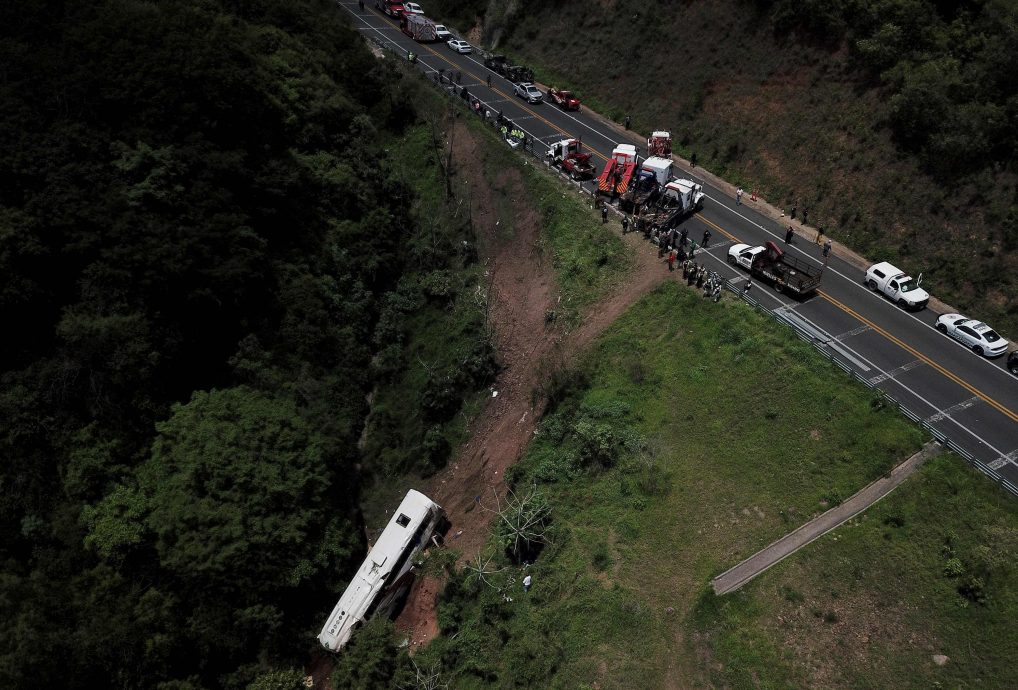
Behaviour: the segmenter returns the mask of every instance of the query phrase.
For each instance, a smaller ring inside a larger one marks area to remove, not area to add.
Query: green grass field
[[[521,590],[522,568],[505,560],[493,543],[486,585],[470,568],[453,579],[439,613],[444,633],[423,658],[441,661],[457,687],[631,688],[638,677],[641,687],[922,687],[985,678],[992,688],[1011,676],[1006,641],[1013,639],[1013,596],[1009,579],[1018,522],[1013,503],[951,456],[941,457],[873,510],[761,576],[740,593],[717,600],[709,592],[709,579],[858,489],[919,448],[923,435],[785,330],[735,301],[710,304],[682,286],[667,284],[637,304],[598,341],[575,373],[560,378],[557,401],[512,479],[521,491],[535,484],[554,507],[549,544],[530,568],[535,586],[526,596]],[[933,666],[932,654],[952,657],[945,667]]]
[[[1014,500],[950,456],[942,456],[865,514],[788,559],[734,595],[719,599],[705,594],[694,613],[690,627],[709,658],[712,684],[736,688],[781,687],[907,688],[957,687],[1014,688],[1011,651],[1018,642],[1018,589],[1015,585],[1015,563],[1018,556],[1018,514]],[[944,666],[934,664],[933,655],[950,657]]]

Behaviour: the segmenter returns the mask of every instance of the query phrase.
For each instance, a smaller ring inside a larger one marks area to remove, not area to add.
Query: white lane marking
[[[870,326],[865,324],[834,337],[834,340],[841,342],[842,340],[873,330]]]
[[[889,371],[885,374],[878,375],[869,379],[870,383],[875,385],[888,379],[892,379],[899,374],[909,371],[926,363],[921,360],[914,360]]]
[[[945,420],[953,424],[1000,457],[1003,453],[984,438],[971,429],[967,427],[916,391],[899,379],[887,377],[887,381],[899,387],[926,405],[936,413],[935,417],[939,416],[938,421]],[[842,349],[850,351],[855,359],[869,365],[869,367],[886,376],[888,372],[884,370],[864,355],[846,345],[838,345],[828,342],[827,345],[842,352]],[[802,319],[808,322],[813,329],[823,332],[823,329],[798,314],[794,314],[795,318]],[[786,310],[788,316],[794,315]],[[975,400],[982,400],[977,396]]]
[[[970,398],[945,409],[944,411],[927,418],[926,421],[930,423],[941,421],[943,418],[955,413],[969,408],[982,401],[977,395]]]

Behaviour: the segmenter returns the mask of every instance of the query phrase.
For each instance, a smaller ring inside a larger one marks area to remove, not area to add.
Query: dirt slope
[[[609,326],[626,308],[670,276],[663,261],[634,233],[626,239],[634,248],[634,269],[628,279],[603,301],[591,308],[580,326],[571,333],[545,323],[545,313],[556,305],[557,293],[551,259],[540,252],[541,218],[526,195],[519,171],[508,168],[494,184],[476,184],[471,189],[472,216],[478,230],[481,252],[491,277],[491,321],[503,369],[493,388],[496,393],[471,425],[471,438],[457,450],[447,469],[436,476],[427,491],[446,509],[452,524],[446,543],[462,553],[462,562],[477,554],[486,540],[493,515],[483,507],[493,505],[493,491],[504,495],[504,470],[521,458],[543,409],[533,394],[543,372],[566,363]],[[426,578],[417,584],[396,624],[398,629],[407,632],[414,646],[426,643],[438,633],[433,604],[441,586],[436,580]],[[491,144],[476,139],[466,126],[457,123],[453,155],[461,179],[484,180],[481,147]],[[513,217],[511,232],[505,232],[498,209],[510,209]],[[611,227],[618,232],[620,226],[612,221]],[[497,199],[499,192],[509,198]]]

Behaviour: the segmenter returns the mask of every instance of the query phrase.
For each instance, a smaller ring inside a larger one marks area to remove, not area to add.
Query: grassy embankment
[[[904,152],[891,134],[892,90],[859,66],[850,41],[826,41],[778,28],[773,10],[738,0],[683,4],[670,13],[650,12],[626,3],[526,3],[509,19],[478,0],[437,0],[431,9],[439,16],[484,16],[484,37],[500,36],[500,48],[532,66],[541,82],[572,88],[587,105],[619,122],[630,113],[635,131],[672,130],[678,152],[687,158],[696,151],[700,164],[731,182],[757,191],[779,208],[809,208],[811,225],[825,224],[831,236],[875,261],[889,258],[915,274],[923,272],[932,293],[959,308],[973,312],[1018,338],[1018,226],[1014,190],[1017,176],[1004,165],[988,165],[973,172],[931,174],[915,154]],[[886,22],[903,23],[888,8]],[[951,54],[946,44],[936,54]]]
[[[458,688],[490,687],[613,688],[710,685],[781,687],[814,681],[823,687],[928,687],[931,681],[1010,675],[1006,647],[995,644],[1014,617],[1008,567],[978,546],[1015,533],[1016,509],[991,486],[946,456],[869,515],[767,573],[740,594],[716,602],[707,592],[711,577],[865,485],[921,445],[922,434],[784,330],[738,303],[709,304],[680,285],[667,284],[637,304],[595,345],[573,375],[560,378],[556,401],[513,479],[522,491],[534,483],[554,507],[549,545],[530,568],[535,587],[526,596],[520,588],[521,568],[506,561],[493,543],[486,584],[468,569],[451,582],[439,611],[444,633],[420,659],[441,662]],[[985,606],[960,594],[972,574],[984,579]],[[953,658],[945,668],[933,667],[929,656],[942,651]],[[942,575],[954,556],[965,573]],[[868,628],[869,641],[851,633]]]
[[[1011,651],[1018,642],[1018,590],[1015,567],[1018,556],[1018,514],[1014,501],[948,455],[933,460],[921,473],[867,513],[784,562],[734,596],[721,599],[704,596],[688,626],[704,651],[711,683],[736,688],[792,686],[842,688],[1014,687]],[[933,662],[934,654],[949,657],[944,667]]]
[[[374,392],[363,444],[367,470],[383,482],[365,495],[365,513],[369,524],[384,524],[384,505],[442,465],[467,434],[467,424],[488,397],[487,390],[476,390],[493,376],[497,353],[489,352],[490,326],[485,324],[486,298],[490,280],[475,254],[495,250],[494,242],[514,243],[519,217],[529,210],[530,220],[541,224],[537,245],[515,247],[511,250],[527,253],[537,262],[547,259],[556,270],[559,304],[555,305],[557,324],[568,327],[580,322],[582,310],[605,295],[624,277],[632,261],[619,237],[604,227],[583,200],[537,166],[514,153],[474,117],[460,112],[456,136],[475,139],[481,159],[469,162],[458,157],[470,146],[455,146],[452,162],[452,197],[447,197],[444,170],[451,112],[446,101],[421,83],[412,87],[429,123],[416,126],[391,145],[391,173],[413,190],[413,213],[421,229],[411,241],[421,245],[422,262],[382,317],[392,322],[391,345],[375,363],[395,373]],[[488,189],[499,224],[491,239],[477,237],[479,219],[471,219],[469,210],[483,186]],[[426,264],[429,251],[465,252],[463,270],[428,272]],[[430,122],[437,122],[438,147]]]

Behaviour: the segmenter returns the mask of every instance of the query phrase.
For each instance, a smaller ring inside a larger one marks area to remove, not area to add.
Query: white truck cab
[[[653,156],[642,162],[642,170],[651,173],[659,185],[666,185],[672,178],[672,174],[673,164],[671,159]]]
[[[870,289],[883,294],[900,306],[908,309],[917,310],[923,309],[927,304],[930,297],[928,293],[919,286],[919,282],[888,262],[882,262],[870,266],[866,273],[864,284]]]
[[[761,253],[766,251],[765,246],[753,246],[746,244],[735,244],[729,249],[728,256],[729,263],[736,264],[741,266],[748,270],[752,269],[753,262],[756,256]]]

